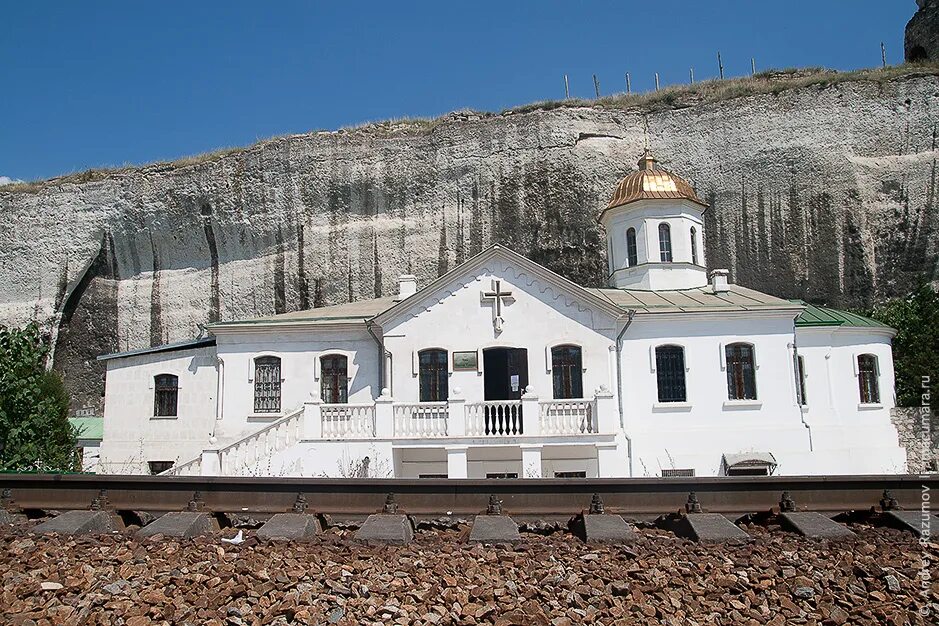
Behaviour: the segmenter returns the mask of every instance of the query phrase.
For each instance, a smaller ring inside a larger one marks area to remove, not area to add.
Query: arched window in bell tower
[[[635,229],[631,227],[626,232],[627,260],[627,267],[635,267],[638,263],[638,259],[636,239],[636,233]]]
[[[691,256],[691,260],[692,264],[697,265],[697,248],[696,233],[696,229],[693,225],[690,230]]]
[[[670,225],[664,222],[659,224],[658,231],[659,235],[660,255],[661,262],[665,263],[669,263],[673,261],[670,233]]]

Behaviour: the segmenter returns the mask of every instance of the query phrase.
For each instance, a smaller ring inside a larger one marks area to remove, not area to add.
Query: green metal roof
[[[99,440],[103,439],[103,418],[99,417],[72,417],[68,419],[70,423],[78,432],[78,439],[87,440]]]
[[[876,320],[853,313],[823,306],[806,303],[801,300],[791,300],[795,302],[802,304],[806,307],[796,320],[796,327],[824,327],[828,326],[849,327],[890,328],[890,327]]]

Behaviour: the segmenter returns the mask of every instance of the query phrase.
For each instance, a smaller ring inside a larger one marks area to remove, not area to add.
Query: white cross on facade
[[[512,297],[512,291],[502,291],[501,286],[501,280],[493,279],[492,284],[491,291],[486,291],[481,293],[481,300],[485,303],[490,301],[494,302],[493,313],[493,325],[496,333],[501,332],[504,321],[502,317],[502,312],[503,300],[510,300]]]

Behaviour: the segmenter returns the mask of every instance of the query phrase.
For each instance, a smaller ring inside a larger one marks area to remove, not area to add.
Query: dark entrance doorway
[[[483,349],[484,371],[484,397],[485,401],[500,400],[518,400],[528,385],[528,372],[527,349],[521,348],[499,348]]]
[[[519,401],[528,383],[528,373],[527,350],[523,348],[491,348],[483,350],[484,381],[484,400],[493,404],[485,406],[485,431],[487,435],[497,435],[510,436],[524,434],[522,407]]]

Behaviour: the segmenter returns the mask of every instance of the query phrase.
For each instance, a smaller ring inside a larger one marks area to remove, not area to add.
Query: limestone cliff
[[[936,129],[939,118],[939,70],[906,68],[887,75],[866,74],[849,80],[821,79],[728,91],[719,97],[705,97],[707,87],[656,96],[527,108],[495,115],[455,114],[429,122],[368,125],[363,128],[283,137],[238,150],[170,163],[66,177],[0,189],[0,322],[48,321],[55,340],[55,365],[76,395],[76,405],[95,406],[100,401],[102,371],[93,359],[99,354],[189,338],[202,323],[281,312],[392,293],[398,273],[413,272],[425,283],[496,240],[582,284],[605,283],[605,244],[595,218],[618,179],[635,167],[647,121],[652,147],[664,166],[691,180],[712,208],[705,214],[709,267],[730,267],[734,281],[781,296],[853,307],[905,291],[917,275],[937,276]]]

